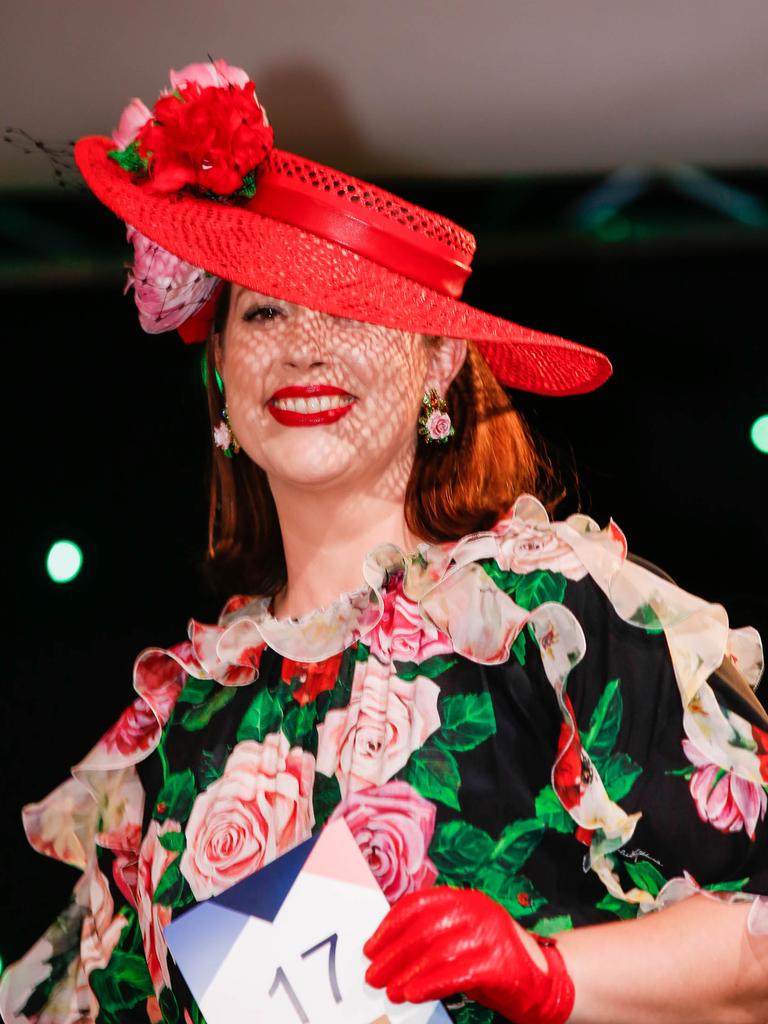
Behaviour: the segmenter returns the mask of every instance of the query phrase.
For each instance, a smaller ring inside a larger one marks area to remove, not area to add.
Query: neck
[[[280,522],[287,570],[287,586],[274,598],[273,613],[277,618],[300,617],[319,607],[324,607],[336,600],[341,592],[358,590],[364,583],[362,569],[366,553],[376,545],[388,542],[396,544],[408,554],[423,540],[411,532],[405,523],[403,494],[387,497],[367,491],[311,493],[270,481]]]

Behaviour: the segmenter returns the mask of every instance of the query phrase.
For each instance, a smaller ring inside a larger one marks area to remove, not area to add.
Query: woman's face
[[[430,343],[424,336],[332,316],[233,285],[219,360],[230,422],[243,449],[274,481],[322,487],[371,476],[380,479],[397,464],[406,480],[414,454],[422,396],[426,387],[434,386],[443,395],[464,360],[466,343],[444,339]]]

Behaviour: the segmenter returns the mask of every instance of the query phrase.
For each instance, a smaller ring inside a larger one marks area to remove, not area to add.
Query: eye
[[[267,321],[271,321],[283,316],[285,311],[277,307],[269,305],[259,305],[253,307],[244,313],[243,320],[247,322],[251,322],[256,320]]]

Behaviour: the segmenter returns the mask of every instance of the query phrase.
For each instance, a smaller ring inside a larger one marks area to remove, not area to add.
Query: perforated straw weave
[[[577,394],[595,389],[612,373],[609,360],[597,351],[559,337],[535,331],[477,309],[321,235],[246,208],[184,194],[161,195],[133,182],[129,175],[106,155],[115,146],[108,137],[86,137],[77,142],[74,155],[87,184],[101,201],[126,222],[176,256],[209,273],[263,294],[338,316],[424,334],[473,340],[500,382],[515,388],[550,395]],[[446,219],[409,203],[377,187],[282,151],[272,150],[268,172],[312,192],[322,192],[339,209],[363,208],[365,221],[391,238],[416,237],[416,245],[439,250],[467,266],[475,249],[473,235]]]

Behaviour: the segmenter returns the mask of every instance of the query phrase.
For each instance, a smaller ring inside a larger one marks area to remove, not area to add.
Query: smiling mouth
[[[310,426],[330,424],[345,416],[358,399],[342,388],[326,383],[296,384],[279,388],[267,402],[267,409],[275,420],[284,426]]]
[[[306,397],[296,397],[274,398],[269,401],[269,405],[276,408],[297,413],[316,413],[344,407],[352,404],[355,400],[352,396],[346,395],[313,395]]]

